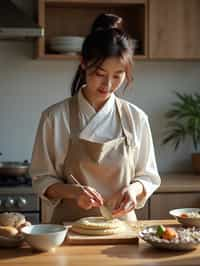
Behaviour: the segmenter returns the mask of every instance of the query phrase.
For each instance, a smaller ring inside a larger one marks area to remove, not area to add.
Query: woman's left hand
[[[130,185],[123,188],[119,191],[114,194],[112,198],[107,202],[111,204],[113,203],[111,202],[115,202],[113,211],[112,212],[112,216],[115,217],[120,217],[124,215],[134,209],[135,209],[137,202],[136,196],[137,198],[136,192],[134,189],[133,185]]]

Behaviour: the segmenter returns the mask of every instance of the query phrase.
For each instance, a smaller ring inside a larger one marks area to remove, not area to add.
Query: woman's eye
[[[96,75],[100,77],[104,77],[104,74],[96,72]]]
[[[120,76],[116,75],[115,77],[114,75],[114,79],[120,79]]]

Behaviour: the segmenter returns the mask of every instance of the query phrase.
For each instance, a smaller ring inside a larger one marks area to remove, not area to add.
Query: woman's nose
[[[110,78],[105,78],[103,81],[103,85],[107,87],[109,90],[111,88],[112,84],[112,82]]]

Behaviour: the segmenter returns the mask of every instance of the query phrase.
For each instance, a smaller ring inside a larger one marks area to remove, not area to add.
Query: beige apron
[[[123,136],[103,143],[91,142],[91,141],[79,138],[80,132],[80,124],[79,113],[78,98],[76,94],[70,100],[69,106],[70,114],[70,131],[71,129],[68,153],[65,159],[63,175],[66,183],[73,183],[69,176],[71,173],[82,185],[86,185],[95,188],[102,196],[106,200],[123,187],[130,184],[134,175],[134,171],[135,167],[134,162],[134,146],[135,148],[134,138],[127,129],[127,124],[124,120],[130,119],[129,114],[124,111],[124,107],[120,100],[116,96],[115,101],[122,127]],[[93,216],[100,216],[99,208],[93,208],[89,210],[85,210],[79,207],[78,206],[75,200],[70,199],[66,200],[64,198],[54,210],[51,222],[56,223],[62,223],[66,221],[73,221],[82,217]],[[134,211],[130,211],[126,216],[122,217],[127,220],[136,220],[136,216]],[[112,208],[115,206],[109,206]]]

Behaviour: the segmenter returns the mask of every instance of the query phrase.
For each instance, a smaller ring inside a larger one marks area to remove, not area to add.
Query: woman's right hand
[[[88,186],[82,186],[76,185],[78,191],[76,199],[78,206],[83,209],[88,210],[95,207],[99,207],[103,205],[103,199],[101,195],[93,188]]]

